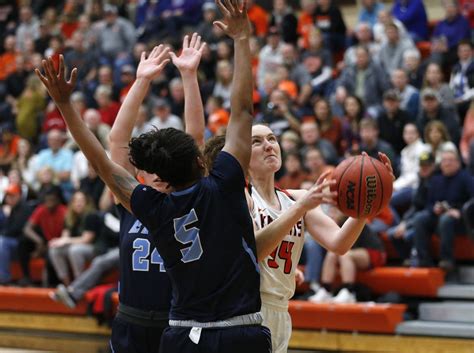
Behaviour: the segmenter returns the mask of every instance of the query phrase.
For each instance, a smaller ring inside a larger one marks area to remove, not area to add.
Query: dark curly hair
[[[206,142],[203,153],[204,155],[204,160],[208,171],[212,170],[213,165],[217,156],[224,146],[225,144],[225,135],[217,135],[212,137],[207,141]]]
[[[157,129],[150,131],[130,140],[129,147],[130,162],[137,168],[145,171],[149,173],[158,175],[162,180],[167,182],[174,187],[181,187],[202,177],[204,171],[198,160],[201,154],[193,138],[184,132],[173,128],[167,128],[165,129]]]

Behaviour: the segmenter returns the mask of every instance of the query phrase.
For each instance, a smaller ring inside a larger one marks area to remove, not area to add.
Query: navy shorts
[[[113,322],[110,346],[112,353],[153,353],[166,352],[159,349],[162,335],[167,325],[167,320],[162,327],[147,327],[130,323],[116,317]]]
[[[271,353],[271,337],[269,328],[259,325],[254,325],[250,326],[237,326],[225,328],[202,329],[201,335],[198,344],[192,342],[189,336],[191,328],[187,327],[167,327],[163,333],[160,350],[167,353]]]

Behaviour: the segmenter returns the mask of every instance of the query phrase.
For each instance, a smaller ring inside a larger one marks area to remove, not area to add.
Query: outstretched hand
[[[378,155],[380,160],[385,166],[391,175],[392,176],[392,180],[395,180],[396,178],[394,174],[393,168],[391,162],[391,161],[385,153],[379,152],[378,151]]]
[[[331,171],[327,171],[320,176],[316,182],[306,193],[303,197],[298,200],[303,206],[307,210],[315,208],[321,204],[325,203],[326,204],[336,205],[337,191],[330,191],[331,187],[336,184],[336,180],[329,178]]]
[[[169,48],[162,45],[155,46],[151,52],[147,57],[145,52],[142,52],[141,57],[139,64],[137,68],[137,79],[142,78],[152,80],[159,76],[164,68],[170,61],[169,56]]]
[[[59,60],[59,67],[56,72],[51,56],[47,60],[42,60],[42,65],[44,72],[44,76],[36,67],[35,72],[46,88],[49,94],[55,102],[57,104],[69,102],[70,97],[74,89],[77,78],[77,68],[74,68],[71,72],[69,80],[66,80],[66,69],[64,63],[64,59],[63,55],[60,55]]]
[[[213,24],[221,29],[225,33],[230,37],[235,40],[244,39],[248,39],[250,35],[251,31],[250,23],[247,14],[247,2],[248,1],[244,0],[242,9],[240,9],[239,0],[216,0],[216,3],[221,12],[223,16],[223,21],[214,21]]]
[[[189,35],[184,36],[182,51],[178,57],[174,52],[170,52],[171,59],[173,63],[178,69],[182,74],[187,73],[196,73],[206,44],[205,42],[201,42],[201,37],[196,33],[194,33],[189,41]]]

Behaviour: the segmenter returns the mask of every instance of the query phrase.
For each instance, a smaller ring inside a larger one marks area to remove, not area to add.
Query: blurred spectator
[[[25,285],[32,285],[29,268],[29,262],[31,258],[43,257],[46,253],[48,242],[55,238],[59,238],[63,230],[65,217],[67,208],[63,203],[62,193],[60,188],[55,186],[50,186],[44,192],[44,198],[39,206],[36,207],[25,226],[23,230],[25,237],[21,238],[18,247],[19,259],[23,274],[23,277],[18,284]]]
[[[155,103],[154,116],[151,118],[150,123],[153,126],[159,129],[169,128],[172,127],[179,130],[183,130],[183,123],[181,119],[177,116],[172,114],[170,105],[165,99],[159,98]]]
[[[305,156],[309,149],[314,148],[319,149],[323,157],[326,162],[332,165],[337,165],[338,161],[338,157],[337,152],[335,148],[328,140],[321,138],[319,127],[315,121],[309,120],[302,123],[300,129],[300,133],[303,144],[300,150],[301,155]]]
[[[53,129],[48,133],[47,138],[48,147],[40,152],[39,153],[35,163],[36,170],[39,170],[45,167],[51,167],[55,173],[55,177],[59,180],[64,197],[68,200],[72,192],[72,186],[70,177],[73,164],[73,155],[70,149],[62,147],[65,139],[63,132]]]
[[[278,77],[279,84],[278,84],[277,88],[285,92],[293,102],[296,100],[298,96],[298,87],[296,83],[289,78],[289,71],[286,65],[280,65],[277,69],[276,74]]]
[[[7,173],[17,156],[18,150],[18,145],[21,137],[14,133],[13,126],[9,123],[5,123],[0,126],[0,169]]]
[[[15,25],[18,15],[18,5],[16,2],[12,2],[7,0],[8,1],[0,1],[0,12],[3,14],[0,18],[0,33],[14,33]]]
[[[471,31],[471,41],[474,40],[474,4],[469,0],[459,0],[460,10],[463,15],[464,16],[469,20]]]
[[[306,150],[306,152],[304,156],[304,160],[305,166],[309,174],[306,180],[311,181],[309,182],[315,183],[322,174],[328,171],[332,171],[335,166],[327,165],[326,161],[319,149],[314,147],[311,147]]]
[[[435,63],[430,63],[426,69],[423,88],[430,88],[436,92],[440,96],[442,105],[448,108],[454,108],[455,102],[454,98],[454,94],[452,90],[447,83],[445,83],[443,79],[443,75],[440,64]]]
[[[292,8],[288,5],[286,0],[273,0],[273,8],[271,14],[270,12],[269,26],[278,28],[282,36],[283,41],[289,43],[296,44],[298,39],[297,34],[297,27],[298,21],[296,17]]]
[[[343,91],[351,95],[356,95],[362,99],[369,113],[376,117],[380,111],[383,93],[389,88],[389,81],[386,74],[380,66],[370,60],[370,55],[367,49],[359,46],[356,50],[356,64],[348,66],[343,70],[337,84],[336,95],[344,95]]]
[[[29,184],[24,181],[22,177],[21,172],[19,169],[12,167],[8,173],[8,178],[9,184],[13,184],[19,186],[21,190],[22,200],[27,201],[29,206],[38,204],[36,198],[37,196]]]
[[[184,111],[184,89],[182,81],[180,77],[175,77],[169,82],[170,98],[171,112],[175,115],[179,117],[183,117]]]
[[[367,226],[376,234],[380,235],[386,232],[389,228],[397,225],[400,221],[397,213],[389,206],[384,206],[374,217],[368,218],[367,222]]]
[[[83,41],[83,45],[86,50],[92,50],[97,40],[96,35],[95,27],[91,25],[91,22],[89,17],[87,14],[83,14],[79,16],[78,23],[78,27],[75,31],[81,34],[82,34]]]
[[[110,65],[114,65],[120,59],[126,56],[131,47],[132,48],[135,43],[136,38],[135,33],[135,29],[132,23],[125,18],[119,17],[117,7],[113,5],[107,4],[104,7],[104,19],[98,25],[96,29],[98,53],[104,61]]]
[[[410,40],[406,39],[405,40],[401,39],[398,28],[395,24],[391,23],[386,25],[385,29],[387,37],[387,41],[383,43],[380,49],[379,59],[382,66],[389,75],[396,69],[400,69],[403,65],[403,55],[406,50],[410,49],[414,49],[413,43]]]
[[[15,257],[18,246],[19,240],[23,235],[23,228],[31,212],[30,208],[26,204],[22,199],[22,195],[20,186],[16,184],[10,184],[5,191],[5,196],[0,213],[5,219],[2,226],[0,228],[0,284],[2,285],[9,284],[11,280],[10,267],[10,261]]]
[[[451,141],[450,137],[445,125],[441,121],[435,120],[427,124],[424,130],[424,139],[429,151],[435,156],[435,160],[437,165],[441,164],[441,159],[443,152],[448,151],[452,151],[457,152],[457,148],[455,144]]]
[[[104,85],[99,85],[96,90],[94,97],[98,105],[98,109],[101,116],[102,122],[110,126],[112,126],[114,122],[120,108],[120,104],[112,99],[112,91],[110,86]]]
[[[379,13],[384,9],[384,5],[377,0],[361,0],[361,7],[359,11],[358,18],[358,24],[364,23],[368,23],[371,29],[373,28],[376,23],[378,19]]]
[[[317,0],[301,0],[300,3],[301,10],[299,13],[297,30],[300,37],[298,41],[298,47],[303,48],[308,48],[310,32],[315,29],[313,18],[313,15],[317,5]]]
[[[255,33],[258,37],[263,37],[267,34],[268,28],[268,19],[269,15],[261,6],[257,4],[255,0],[247,0],[248,15],[249,19],[254,27]]]
[[[346,26],[339,7],[330,0],[318,0],[318,4],[314,13],[315,24],[322,32],[326,46],[330,48],[333,53],[337,52],[345,48],[346,34]]]
[[[321,278],[321,288],[312,296],[307,299],[313,302],[352,303],[356,302],[355,284],[357,271],[362,271],[377,267],[384,266],[386,262],[386,254],[381,239],[366,226],[350,250],[345,255],[338,255],[328,251],[324,260]],[[340,227],[347,218],[335,207],[330,207],[329,214]],[[332,287],[336,279],[337,274],[341,275],[342,287],[335,297],[331,296]]]
[[[33,74],[28,77],[25,89],[17,101],[17,108],[16,125],[19,135],[24,138],[35,141],[39,130],[39,122],[40,114],[46,106],[45,92],[40,80],[36,75]]]
[[[379,13],[377,22],[373,28],[373,35],[376,42],[380,44],[385,43],[388,39],[386,33],[386,28],[389,24],[393,24],[397,26],[399,35],[401,40],[408,40],[412,41],[412,37],[408,34],[404,25],[401,21],[396,18],[392,16],[390,12],[386,10],[379,11]]]
[[[384,93],[383,100],[383,110],[378,119],[379,133],[380,138],[389,143],[398,155],[405,146],[405,143],[403,137],[403,131],[405,126],[408,122],[413,121],[408,114],[408,113],[400,108],[400,97],[397,91],[390,89]]]
[[[434,156],[429,152],[423,152],[419,157],[419,170],[417,178],[417,182],[418,186],[415,191],[412,199],[410,208],[404,213],[401,222],[397,225],[387,230],[387,235],[395,247],[402,261],[404,266],[416,265],[417,258],[410,259],[416,263],[411,263],[409,259],[415,235],[414,222],[419,211],[423,211],[427,202],[428,192],[430,185],[431,176],[435,173],[436,168]]]
[[[307,177],[307,173],[303,169],[300,154],[295,150],[287,153],[284,157],[283,165],[285,170],[285,174],[278,180],[278,186],[283,189],[300,189],[302,183]]]
[[[39,23],[38,19],[34,15],[31,7],[25,5],[20,8],[20,21],[18,26],[16,30],[16,41],[17,49],[21,52],[25,50],[26,40],[34,40],[38,38],[39,32]]]
[[[361,141],[360,148],[360,152],[365,151],[369,156],[373,158],[378,159],[378,153],[380,152],[385,153],[392,163],[393,169],[396,176],[398,168],[398,159],[391,145],[385,141],[379,138],[379,127],[377,123],[378,122],[371,118],[363,118],[360,123],[360,135]]]
[[[330,66],[325,65],[322,58],[318,53],[307,52],[302,55],[302,64],[297,67],[298,72],[297,83],[301,88],[299,99],[300,104],[304,106],[312,96],[325,97],[329,94],[331,87],[332,70]]]
[[[69,203],[65,217],[65,224],[60,237],[52,239],[48,242],[48,250],[50,259],[53,266],[60,281],[66,285],[71,284],[71,277],[69,271],[69,264],[74,278],[77,278],[85,269],[86,262],[92,260],[94,253],[94,248],[93,244],[94,240],[97,235],[95,225],[97,222],[97,215],[93,213],[94,208],[92,200],[86,194],[81,191],[77,191],[73,195]]]
[[[423,211],[418,213],[414,221],[415,237],[415,244],[419,258],[420,266],[432,266],[433,262],[430,252],[430,242],[431,236],[436,229],[441,239],[440,258],[439,267],[447,271],[452,271],[455,265],[453,252],[455,236],[458,234],[462,234],[465,230],[461,215],[461,210],[465,202],[474,196],[474,185],[472,177],[466,171],[462,169],[459,157],[456,151],[446,151],[442,153],[440,168],[442,173],[433,177],[428,189],[428,201]]]
[[[138,111],[138,113],[132,133],[132,137],[137,137],[143,133],[149,131],[153,128],[149,122],[150,117],[149,116],[147,107],[145,105],[141,105]]]
[[[77,31],[72,35],[70,42],[70,49],[65,52],[64,57],[65,63],[68,68],[72,68],[76,67],[79,68],[77,75],[78,80],[81,81],[86,78],[87,74],[94,68],[98,65],[98,59],[93,51],[87,48],[83,32]]]
[[[467,113],[464,122],[461,141],[459,146],[462,158],[465,164],[468,166],[471,173],[474,177],[474,99],[471,102],[470,108]]]
[[[290,130],[288,130],[281,135],[280,140],[281,152],[282,150],[282,155],[286,155],[285,154],[299,149],[300,142],[300,138],[299,134],[294,131]]]
[[[430,88],[422,90],[421,98],[422,108],[418,117],[417,122],[420,131],[424,131],[425,127],[430,121],[437,120],[441,121],[446,127],[452,140],[456,144],[458,144],[460,137],[460,131],[459,120],[456,111],[446,108],[441,105],[441,98],[439,93]]]
[[[324,39],[321,30],[313,26],[309,34],[308,41],[308,45],[306,48],[306,52],[313,53],[319,55],[323,61],[323,65],[331,67],[333,66],[333,60],[332,53],[324,43]]]
[[[407,112],[409,116],[409,121],[415,121],[417,117],[420,104],[420,100],[419,91],[408,82],[408,77],[406,71],[401,69],[397,69],[392,72],[391,77],[391,81],[393,86],[396,91],[400,96],[400,108]]]
[[[342,154],[341,151],[342,147],[340,143],[342,139],[342,124],[340,119],[333,116],[330,105],[328,101],[324,99],[318,99],[314,104],[313,109],[317,124],[319,125],[319,129],[321,134],[321,137],[329,141],[336,148],[340,155]]]
[[[460,13],[460,9],[457,0],[444,0],[442,1],[445,11],[445,19],[439,22],[434,29],[432,39],[431,51],[435,56],[440,55],[442,56],[443,63],[447,63],[450,67],[455,61],[455,49],[461,40],[466,40],[470,39],[470,28],[468,20]]]
[[[294,111],[288,96],[283,90],[276,89],[271,93],[269,101],[265,109],[257,118],[257,122],[262,122],[268,124],[269,128],[274,132],[275,136],[280,137],[283,132],[290,129],[294,131],[299,131],[300,127],[300,123]]]
[[[344,153],[351,150],[358,150],[360,142],[359,127],[360,122],[365,115],[364,107],[361,99],[356,96],[350,95],[344,100],[344,116],[342,120],[342,136],[341,147]]]
[[[262,88],[264,77],[269,73],[274,72],[277,66],[283,64],[283,59],[281,51],[282,47],[281,36],[278,28],[274,27],[271,27],[268,32],[266,39],[267,44],[261,49],[259,56],[259,60],[257,76],[257,84],[259,88]]]
[[[459,115],[463,120],[466,115],[470,103],[474,98],[474,61],[473,46],[471,42],[467,41],[461,41],[458,46],[457,51],[457,55],[459,60],[454,66],[452,70],[449,85],[454,93],[455,101]]]
[[[207,1],[202,5],[203,19],[196,29],[196,32],[200,34],[203,40],[209,45],[219,42],[217,41],[224,36],[223,32],[216,26],[212,23],[217,20],[219,14],[217,6],[214,2]]]
[[[95,209],[99,208],[99,202],[104,190],[105,185],[104,183],[90,163],[89,163],[87,168],[88,172],[87,176],[81,179],[79,183],[79,190],[90,197],[94,203]]]
[[[223,107],[229,110],[230,106],[231,90],[232,86],[233,72],[233,64],[226,60],[222,60],[217,63],[216,73],[216,80],[212,94],[214,96],[220,97],[223,101]]]
[[[409,80],[409,84],[418,89],[422,89],[421,88],[423,84],[424,68],[421,64],[421,55],[417,49],[408,49],[403,55],[403,67],[406,71]]]
[[[404,126],[403,133],[403,139],[407,146],[401,150],[400,169],[400,174],[393,184],[393,193],[391,201],[391,204],[397,211],[401,209],[407,209],[411,202],[414,192],[418,186],[418,177],[420,156],[428,150],[428,148],[422,141],[417,126],[413,123],[408,123]]]
[[[34,165],[37,155],[34,155],[32,149],[31,145],[29,141],[21,138],[18,142],[17,155],[13,165],[20,173],[22,178],[28,185],[33,186],[35,177],[34,172]]]
[[[403,23],[411,36],[415,42],[422,41],[428,39],[429,32],[428,29],[428,20],[424,4],[422,0],[395,0],[392,10],[392,14]]]
[[[207,128],[213,135],[217,135],[222,133],[227,126],[230,116],[229,112],[223,108],[223,101],[221,97],[215,96],[210,96],[206,102],[205,111],[208,116],[207,121]]]
[[[7,76],[6,83],[6,88],[9,95],[16,99],[25,91],[27,80],[31,73],[26,67],[25,58],[21,55],[16,55],[16,67],[15,71],[11,73]]]
[[[39,24],[39,30],[38,37],[33,41],[29,40],[28,39],[26,47],[27,46],[33,43],[35,51],[40,53],[44,55],[50,44],[50,41],[52,37],[52,33],[51,29],[46,22],[47,21],[42,20]]]
[[[374,60],[378,60],[378,56],[381,48],[379,43],[377,43],[373,40],[372,31],[368,23],[363,22],[358,24],[355,30],[355,36],[357,40],[357,44],[350,47],[346,49],[344,56],[344,65],[355,65],[356,61],[356,51],[359,46],[365,46],[368,50],[371,56]]]
[[[0,81],[5,81],[9,75],[16,71],[16,57],[18,56],[16,48],[16,39],[14,35],[8,35],[4,38],[3,45],[3,49],[0,56]]]

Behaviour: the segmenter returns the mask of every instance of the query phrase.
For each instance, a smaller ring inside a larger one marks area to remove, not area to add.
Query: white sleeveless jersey
[[[294,295],[295,287],[295,270],[300,259],[304,243],[304,230],[303,219],[300,219],[272,253],[259,263],[261,276],[260,288],[262,303],[284,310],[287,310],[289,299]],[[266,201],[260,196],[255,188],[251,188],[251,194],[253,205],[252,216],[259,230],[277,218],[296,202],[286,194],[280,190],[274,189],[279,200],[281,206],[281,210],[276,210],[267,205]]]

